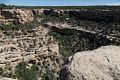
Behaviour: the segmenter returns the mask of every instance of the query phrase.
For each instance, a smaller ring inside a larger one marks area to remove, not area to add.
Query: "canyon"
[[[120,28],[119,24],[120,14],[119,12],[105,11],[98,11],[74,10],[68,9],[66,10],[60,9],[8,9],[1,9],[0,12],[0,68],[0,74],[2,78],[7,77],[16,79],[21,80],[101,80],[101,79],[106,80],[110,79],[111,80],[119,80],[119,58],[120,33]],[[26,70],[26,72],[30,70],[31,71],[26,78],[22,76],[20,71],[19,73],[18,70],[24,68],[23,71]],[[105,26],[101,25],[99,28],[99,23],[100,25],[102,21],[103,25],[105,23]],[[35,75],[30,79],[31,74]],[[117,27],[112,26],[115,24]],[[33,74],[32,71],[31,70],[33,67]],[[95,24],[90,24],[88,23],[93,23]],[[26,67],[19,66],[22,65]],[[98,70],[100,72],[97,74]],[[105,74],[105,76],[103,75],[101,74]]]

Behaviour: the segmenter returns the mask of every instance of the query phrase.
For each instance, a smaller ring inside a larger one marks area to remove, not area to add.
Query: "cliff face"
[[[0,31],[0,67],[1,67],[6,70],[7,69],[12,68],[12,72],[18,64],[23,61],[26,62],[29,66],[35,64],[39,67],[39,70],[37,71],[41,71],[39,78],[42,74],[46,73],[46,69],[53,70],[54,72],[55,77],[58,77],[58,73],[60,68],[63,63],[61,56],[59,53],[59,48],[58,44],[54,41],[53,37],[49,36],[48,34],[48,30],[40,26],[35,29],[35,28],[31,30],[27,30],[11,31],[13,30],[5,31]],[[9,74],[9,73],[11,70],[7,73]],[[4,72],[3,73],[4,75]]]
[[[17,24],[20,23],[22,24],[28,22],[33,21],[33,14],[31,10],[23,9],[2,9],[4,10],[0,10],[0,24],[11,23]]]
[[[85,11],[75,10],[71,10],[67,9],[69,10],[65,10],[59,9],[60,10],[54,9],[55,10],[49,9],[30,9],[32,10],[26,9],[4,9],[0,10],[0,16],[1,22],[8,22],[6,21],[10,22],[23,23],[28,22],[33,20],[33,15],[39,15],[43,14],[48,15],[54,14],[57,15],[61,15],[68,14],[70,18],[71,17],[75,17],[75,19],[79,19],[86,20],[86,19],[88,20],[99,21],[106,20],[111,21],[115,21],[120,19],[120,15],[119,17],[120,13],[119,12],[105,11]]]
[[[71,10],[67,9],[69,10],[55,9],[30,9],[32,10],[28,9],[4,9],[0,10],[0,23],[5,23],[10,22],[18,24],[16,23],[23,23],[21,24],[28,22],[33,21],[33,16],[36,15],[42,15],[40,14],[49,15],[57,15],[55,16],[64,15],[69,15],[69,17],[74,17],[74,19],[79,20],[79,19],[82,20],[86,20],[99,21],[97,22],[102,21],[116,21],[120,20],[120,14],[119,12],[105,11],[86,11],[82,10],[84,11],[76,10]]]
[[[16,66],[17,66],[21,67],[18,65],[22,62],[24,62],[28,65],[25,67],[30,69],[33,65],[37,66],[37,74],[35,74],[37,77],[37,79],[46,77],[43,75],[48,74],[47,76],[54,76],[54,79],[56,79],[59,77],[59,73],[61,66],[62,68],[63,61],[62,57],[59,52],[59,48],[58,43],[54,40],[52,36],[49,36],[48,31],[49,33],[49,29],[48,29],[41,27],[41,25],[38,26],[37,24],[32,25],[32,27],[33,28],[28,28],[31,27],[30,25],[28,25],[22,26],[25,24],[23,23],[32,23],[34,16],[35,15],[39,14],[40,16],[43,12],[43,10],[35,10],[34,11],[26,9],[4,9],[0,11],[0,23],[1,27],[3,24],[11,25],[10,27],[12,26],[11,23],[16,25],[17,31],[14,26],[14,30],[10,29],[11,30],[0,30],[0,68],[3,70],[0,75],[3,76],[7,77],[12,74],[12,75],[16,75]],[[18,26],[17,25],[19,24],[23,24],[23,25]],[[27,29],[23,28],[22,27],[27,27]],[[19,27],[19,29],[18,29],[17,27]],[[14,78],[11,76],[10,76],[10,77]],[[31,74],[26,74],[29,75]],[[35,13],[33,12],[35,11]],[[21,77],[23,77],[22,75]],[[26,80],[26,78],[24,79]],[[4,26],[3,27],[4,29]],[[51,74],[53,75],[50,75]],[[18,76],[17,77],[18,79]]]

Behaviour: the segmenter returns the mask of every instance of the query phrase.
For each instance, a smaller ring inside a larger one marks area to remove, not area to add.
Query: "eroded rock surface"
[[[19,79],[14,79],[10,78],[0,77],[1,80],[17,80]]]
[[[59,48],[57,42],[54,41],[53,37],[49,36],[48,33],[48,29],[43,28],[43,27],[40,26],[35,29],[29,30],[23,30],[15,31],[11,30],[7,31],[0,31],[0,67],[4,68],[8,67],[13,69],[17,66],[16,65],[23,61],[28,63],[29,66],[33,64],[39,65],[40,70],[42,71],[41,74],[44,73],[45,73],[46,68],[55,71],[55,74],[56,76],[62,64],[62,59],[59,53]]]
[[[31,10],[21,9],[2,9],[4,10],[0,10],[0,24],[11,23],[18,24],[19,23],[23,23],[21,24],[28,22],[33,21],[33,14]]]
[[[85,51],[76,53],[75,55],[70,58],[69,63],[69,64],[64,67],[61,71],[61,80],[120,80],[120,47],[116,46],[104,46],[92,51]]]

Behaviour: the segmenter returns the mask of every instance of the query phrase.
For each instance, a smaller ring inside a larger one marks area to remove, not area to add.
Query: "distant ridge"
[[[120,6],[120,3],[113,3],[111,4],[107,4],[107,6]]]

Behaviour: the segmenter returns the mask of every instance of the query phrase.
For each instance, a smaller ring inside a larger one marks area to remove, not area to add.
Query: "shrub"
[[[0,75],[4,74],[3,73],[3,69],[4,68],[0,67]]]
[[[42,80],[56,80],[54,73],[52,70],[47,69],[45,74],[42,75]]]
[[[27,63],[23,62],[19,63],[16,67],[16,71],[15,69],[16,76],[17,76],[19,80],[36,80],[36,71],[39,71],[35,69],[37,69],[37,66],[33,65],[29,70],[29,68],[25,68],[27,67]]]

